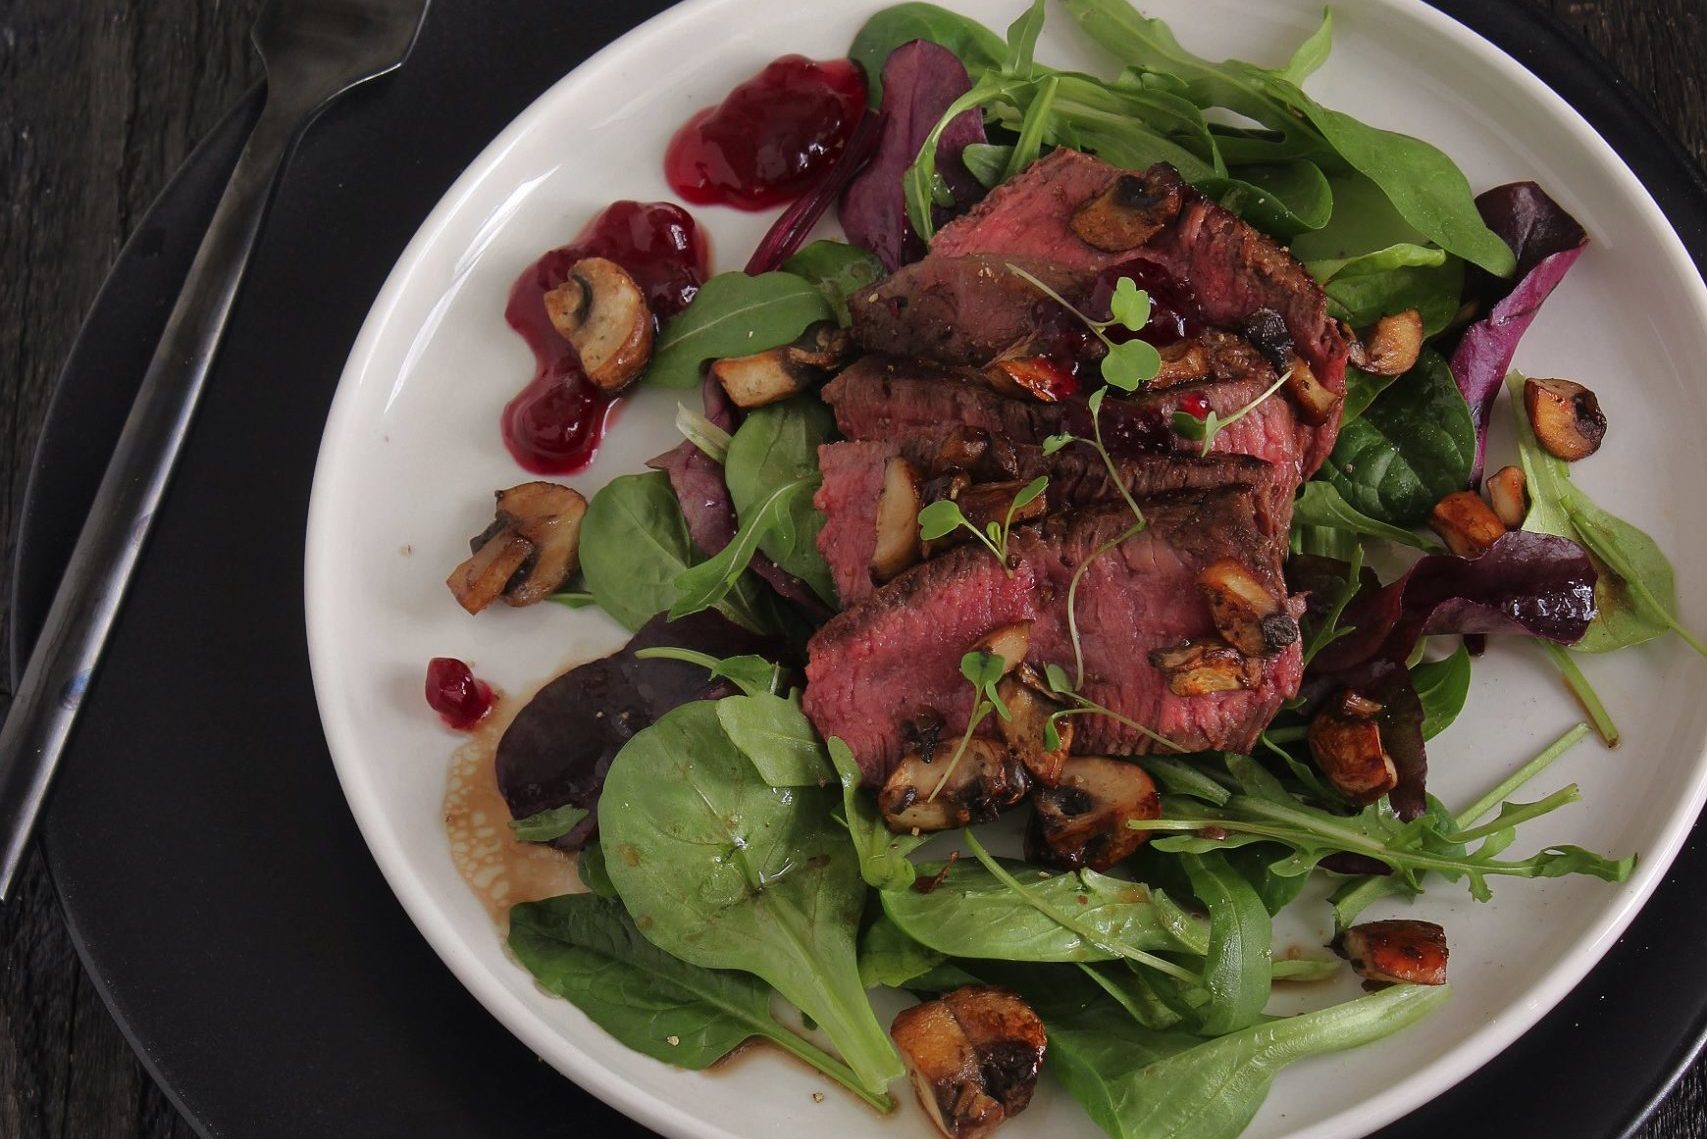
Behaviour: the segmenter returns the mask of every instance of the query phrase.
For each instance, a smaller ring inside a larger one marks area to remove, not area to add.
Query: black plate
[[[353,337],[390,267],[440,194],[507,121],[588,54],[665,3],[496,5],[475,0],[437,0],[413,57],[400,74],[356,93],[314,125],[285,177],[198,421],[56,788],[42,836],[82,961],[129,1039],[180,1108],[205,1134],[244,1137],[646,1134],[548,1069],[477,1006],[417,935],[370,860],[335,781],[311,693],[301,609],[302,540],[313,464],[326,410]],[[1696,949],[1707,942],[1707,915],[1688,883],[1707,877],[1707,855],[1697,834],[1643,914],[1590,977],[1532,1032],[1478,1074],[1382,1135],[1400,1137],[1524,1134],[1609,1137],[1631,1130],[1695,1053],[1707,1012]],[[252,95],[205,141],[126,247],[68,364],[41,440],[21,524],[15,595],[14,672],[34,637],[151,347],[258,102]],[[1572,102],[1626,158],[1671,218],[1700,265],[1707,264],[1707,184],[1618,78],[1559,27],[1512,0],[1434,0],[1442,8],[1506,48]]]

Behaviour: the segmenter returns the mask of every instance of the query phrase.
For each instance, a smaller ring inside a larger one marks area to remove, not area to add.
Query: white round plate
[[[574,663],[617,649],[626,635],[602,613],[546,606],[465,616],[442,583],[490,515],[490,491],[526,479],[498,438],[500,408],[531,376],[531,356],[502,318],[509,285],[524,267],[614,199],[668,199],[660,159],[673,128],[780,53],[839,57],[878,0],[690,0],[609,46],[547,92],[498,137],[455,184],[413,239],[372,309],[344,373],[319,455],[307,541],[307,619],[313,671],[326,734],[349,802],[375,858],[415,923],[462,982],[538,1055],[611,1104],[668,1136],[731,1139],[801,1133],[927,1137],[932,1128],[912,1103],[887,1122],[806,1069],[764,1051],[713,1073],[686,1073],[631,1052],[536,985],[514,961],[451,861],[441,810],[450,755],[459,743],[422,704],[421,675],[430,656],[457,655],[509,692],[525,691]],[[1613,151],[1562,101],[1507,56],[1417,0],[1348,0],[1335,6],[1336,49],[1308,88],[1327,104],[1432,141],[1456,158],[1478,190],[1516,179],[1536,179],[1586,226],[1594,243],[1530,331],[1516,362],[1529,373],[1578,377],[1598,390],[1613,426],[1603,451],[1580,469],[1579,482],[1596,498],[1651,532],[1676,563],[1685,622],[1707,629],[1707,592],[1693,568],[1707,562],[1707,530],[1697,525],[1707,452],[1678,427],[1707,421],[1698,368],[1707,357],[1707,293],[1658,209]],[[1674,638],[1583,665],[1626,734],[1616,753],[1585,742],[1547,773],[1535,794],[1577,781],[1584,801],[1525,828],[1516,855],[1559,841],[1642,858],[1630,882],[1496,880],[1492,903],[1474,904],[1460,888],[1440,882],[1415,908],[1380,908],[1443,921],[1452,941],[1455,1000],[1419,1026],[1372,1047],[1300,1064],[1284,1073],[1247,1134],[1254,1139],[1362,1136],[1446,1089],[1514,1040],[1577,983],[1628,923],[1679,847],[1704,798],[1707,666]],[[1467,712],[1431,746],[1434,790],[1450,805],[1474,799],[1580,717],[1540,653],[1497,642],[1477,668]],[[1322,0],[1152,0],[1146,6],[1200,54],[1278,64],[1318,21]],[[673,444],[674,393],[645,391],[628,403],[592,469],[569,481],[586,494]],[[1048,1080],[1031,1109],[1002,1132],[1006,1138],[1095,1136],[1095,1126]],[[698,207],[721,269],[739,268],[772,216]],[[1112,72],[1053,6],[1038,58],[1058,65]],[[951,0],[954,6],[1000,31],[1019,12],[1022,0]],[[1295,939],[1316,949],[1330,932],[1325,906]],[[1351,983],[1307,997],[1316,1004],[1356,995]]]

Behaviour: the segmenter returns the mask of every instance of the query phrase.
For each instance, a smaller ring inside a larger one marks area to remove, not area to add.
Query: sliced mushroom
[[[888,460],[876,512],[876,543],[870,563],[872,576],[880,582],[887,581],[917,561],[921,555],[918,516],[921,507],[920,480],[916,468],[904,458],[895,457]]]
[[[1338,938],[1333,948],[1350,961],[1354,970],[1368,981],[1384,984],[1408,983],[1433,986],[1445,984],[1449,952],[1443,927],[1435,923],[1418,920],[1385,920],[1353,926]]]
[[[1004,678],[998,686],[997,693],[1008,713],[1008,718],[997,720],[998,731],[1035,781],[1051,786],[1057,783],[1069,755],[1073,736],[1073,720],[1065,717],[1056,722],[1056,747],[1049,747],[1048,722],[1061,706],[1045,693],[1044,680],[1030,666],[1022,665],[1015,674]]]
[[[1162,362],[1159,372],[1147,385],[1152,389],[1171,387],[1204,379],[1211,374],[1212,364],[1208,351],[1202,342],[1197,340],[1183,340],[1159,350]]]
[[[1523,390],[1525,407],[1539,443],[1549,454],[1566,461],[1577,461],[1595,453],[1600,447],[1607,429],[1607,421],[1593,392],[1583,385],[1564,379],[1527,379]]]
[[[878,795],[878,805],[887,826],[895,833],[921,833],[952,829],[990,821],[1023,799],[1028,788],[1026,770],[1004,743],[974,737],[955,762],[953,750],[945,740],[929,762],[917,753],[905,756],[889,775]]]
[[[1176,695],[1186,697],[1255,688],[1261,683],[1263,672],[1261,661],[1247,656],[1218,638],[1207,638],[1197,641],[1188,641],[1171,648],[1154,650],[1149,655],[1149,662],[1164,673],[1171,691]]]
[[[1508,531],[1520,529],[1527,514],[1526,476],[1520,467],[1506,466],[1487,478],[1484,484],[1492,510]]]
[[[588,502],[574,489],[537,480],[496,492],[495,522],[471,543],[475,552],[452,572],[446,583],[465,609],[475,614],[500,597],[515,607],[534,604],[557,592],[577,567],[580,525]]]
[[[744,409],[752,409],[781,401],[817,385],[845,359],[852,343],[845,331],[832,324],[819,324],[810,328],[792,343],[747,356],[718,359],[711,364],[710,371],[734,403]]]
[[[963,514],[972,525],[982,531],[992,522],[1004,525],[1010,521],[1015,524],[1042,518],[1047,512],[1048,490],[1015,510],[1014,503],[1027,483],[1019,481],[975,483],[960,492],[956,500]]]
[[[988,432],[958,424],[946,432],[941,438],[936,452],[929,461],[929,473],[933,476],[969,471],[976,467],[990,450],[991,438]]]
[[[654,320],[644,294],[632,277],[615,262],[591,256],[573,264],[564,283],[544,295],[547,314],[556,330],[576,349],[583,371],[594,384],[606,393],[616,393],[638,378],[650,358],[654,334]]]
[[[1336,706],[1325,708],[1312,719],[1308,731],[1308,744],[1318,767],[1333,785],[1349,798],[1358,803],[1373,802],[1396,787],[1398,782],[1397,770],[1382,741],[1377,718],[1383,707],[1349,690],[1342,694]]]
[[[1351,363],[1362,371],[1375,375],[1391,377],[1402,375],[1415,366],[1423,343],[1424,324],[1419,310],[1412,309],[1382,317],[1373,328],[1366,344],[1354,339]]]
[[[1104,193],[1080,206],[1072,218],[1071,227],[1076,235],[1087,244],[1106,252],[1120,252],[1136,248],[1148,242],[1159,230],[1173,222],[1180,212],[1183,201],[1178,186],[1155,183],[1140,175],[1122,174]]]
[[[1149,832],[1129,827],[1129,822],[1160,817],[1160,794],[1146,772],[1135,763],[1100,757],[1075,757],[1066,761],[1057,786],[1035,788],[1031,795],[1034,811],[1026,836],[1025,849],[1027,860],[1060,869],[1090,868],[1101,872],[1124,860],[1149,838]]]
[[[936,999],[901,1011],[889,1030],[900,1052],[921,1105],[947,1139],[981,1139],[1029,1104],[1046,1054],[1046,1034],[1042,1022],[1021,998],[1005,988],[977,985],[960,988]]]
[[[1327,422],[1342,402],[1343,396],[1331,392],[1319,381],[1310,367],[1302,358],[1293,356],[1289,362],[1285,388],[1294,401],[1302,418],[1309,424],[1318,425]]]
[[[1507,527],[1495,511],[1474,492],[1466,490],[1452,493],[1441,499],[1430,514],[1429,526],[1442,540],[1453,554],[1463,557],[1478,557],[1506,533]]]
[[[996,360],[984,368],[983,375],[992,388],[1006,395],[1049,403],[1055,403],[1075,392],[1078,387],[1073,372],[1043,355]]]
[[[1260,656],[1278,652],[1300,639],[1296,621],[1287,608],[1285,598],[1265,583],[1248,567],[1236,559],[1226,558],[1213,563],[1199,574],[1198,583],[1208,603],[1213,621],[1223,638],[1246,656]]]
[[[1026,621],[998,627],[981,638],[973,647],[971,651],[992,653],[1003,661],[1005,674],[1011,672],[1019,666],[1029,652],[1032,622]]]

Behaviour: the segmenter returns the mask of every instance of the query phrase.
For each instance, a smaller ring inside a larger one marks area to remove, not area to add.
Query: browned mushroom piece
[[[1507,531],[1520,529],[1527,514],[1527,496],[1526,477],[1519,467],[1507,466],[1487,477],[1484,484],[1490,506]]]
[[[1466,490],[1451,493],[1440,500],[1430,513],[1429,526],[1445,543],[1450,552],[1461,557],[1477,557],[1486,552],[1507,530],[1506,525],[1490,506],[1475,492]]]
[[[992,653],[1003,661],[1004,673],[1012,672],[1019,666],[1029,652],[1032,622],[1024,621],[1001,626],[989,632],[974,644],[971,651]]]
[[[846,332],[833,324],[818,324],[808,329],[792,343],[747,356],[723,358],[713,362],[709,370],[734,403],[744,409],[752,409],[781,401],[817,385],[845,359],[852,343]]]
[[[996,360],[984,368],[983,375],[986,381],[993,389],[1011,397],[1029,399],[1047,403],[1056,403],[1075,389],[1072,375],[1046,357],[1029,356]]]
[[[1021,665],[1017,671],[1000,682],[997,693],[1008,713],[1006,719],[997,719],[997,727],[1004,740],[1035,781],[1051,786],[1057,783],[1069,755],[1073,736],[1073,720],[1065,717],[1056,722],[1056,747],[1049,747],[1048,721],[1062,707],[1048,694],[1042,677],[1029,665]]]
[[[1080,239],[1097,249],[1107,252],[1121,252],[1141,246],[1178,216],[1183,204],[1178,185],[1155,185],[1137,174],[1122,174],[1104,193],[1080,206],[1071,220],[1071,228]]]
[[[1172,648],[1153,650],[1149,655],[1150,663],[1164,673],[1170,689],[1176,696],[1193,696],[1255,688],[1262,682],[1263,672],[1261,661],[1247,656],[1218,638],[1206,638],[1196,641],[1188,641]]]
[[[1019,481],[973,483],[960,492],[956,500],[964,516],[973,526],[982,531],[992,522],[1005,525],[1010,521],[1015,524],[1036,520],[1048,512],[1048,490],[1020,507],[1014,509],[1014,503],[1027,483]]]
[[[544,295],[546,311],[555,329],[575,348],[585,375],[606,394],[617,393],[638,378],[649,360],[654,339],[654,319],[642,290],[630,275],[615,262],[591,256],[571,265],[565,282]]]
[[[919,752],[907,755],[897,764],[878,793],[878,806],[888,828],[895,833],[923,833],[958,828],[990,821],[1023,799],[1029,786],[1026,770],[1006,745],[990,739],[973,738],[955,762],[955,745],[943,740],[928,762]]]
[[[1382,984],[1440,985],[1445,984],[1449,954],[1445,933],[1440,925],[1422,920],[1386,920],[1357,925],[1345,930],[1332,947],[1350,962],[1354,970],[1367,981]]]
[[[918,515],[922,505],[919,472],[905,458],[895,457],[887,461],[876,513],[876,542],[870,564],[872,576],[880,582],[887,581],[920,559],[921,554]]]
[[[1025,848],[1027,860],[1054,868],[1106,870],[1128,857],[1149,838],[1149,832],[1127,826],[1130,822],[1159,817],[1161,807],[1157,787],[1144,770],[1135,763],[1102,757],[1074,757],[1067,760],[1056,786],[1035,788],[1031,795],[1034,811],[1026,836]]]
[[[1237,559],[1225,558],[1212,563],[1199,574],[1198,583],[1210,609],[1212,619],[1222,637],[1247,657],[1277,653],[1299,640],[1299,630],[1282,594],[1259,578],[1254,571]]]
[[[1381,705],[1346,689],[1337,701],[1317,713],[1308,727],[1308,744],[1317,766],[1334,786],[1354,802],[1363,803],[1373,802],[1396,787],[1398,782],[1397,770],[1382,741],[1377,718],[1383,709]]]
[[[1599,449],[1607,429],[1607,421],[1593,392],[1581,384],[1565,379],[1532,379],[1525,380],[1523,391],[1525,408],[1537,439],[1542,448],[1555,457],[1572,462],[1588,457]]]
[[[1367,343],[1354,340],[1351,363],[1362,371],[1379,376],[1394,377],[1410,371],[1416,364],[1424,339],[1424,325],[1419,310],[1412,309],[1382,317],[1371,330]]]
[[[974,468],[990,450],[991,438],[988,432],[958,424],[941,436],[936,453],[930,460],[930,475],[936,476],[953,472],[962,472]]]
[[[900,1052],[922,1107],[948,1139],[980,1139],[1028,1106],[1045,1058],[1047,1039],[1042,1021],[1018,995],[1001,987],[977,985],[960,988],[936,999],[901,1011],[889,1030]]]
[[[466,610],[475,614],[501,597],[509,605],[518,607],[534,604],[557,592],[578,566],[578,547],[581,522],[588,503],[575,489],[536,480],[496,492],[495,522],[471,542],[474,553],[454,570],[446,583]]]
[[[1162,361],[1160,370],[1147,386],[1152,389],[1171,387],[1204,379],[1211,374],[1211,363],[1208,352],[1200,340],[1184,340],[1158,350]]]
[[[1308,364],[1301,358],[1293,356],[1290,360],[1284,388],[1292,398],[1301,417],[1310,425],[1319,425],[1328,421],[1343,400],[1343,396],[1333,393],[1320,382]]]

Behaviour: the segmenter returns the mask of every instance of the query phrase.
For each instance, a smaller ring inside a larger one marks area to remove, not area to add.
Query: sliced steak
[[[826,518],[817,538],[817,547],[827,560],[842,606],[849,607],[873,593],[871,566],[877,543],[877,508],[884,482],[886,463],[899,452],[894,442],[850,441],[820,445],[818,452],[822,485],[814,496],[813,504]]]
[[[1149,653],[1214,636],[1215,628],[1197,586],[1197,574],[1220,557],[1235,557],[1280,589],[1281,545],[1251,525],[1255,509],[1251,488],[1234,485],[1206,491],[1184,491],[1143,502],[1147,530],[1100,556],[1086,569],[1077,591],[1077,621],[1086,664],[1082,693],[1088,699],[1152,729],[1185,751],[1226,750],[1249,752],[1262,728],[1297,690],[1302,672],[1301,650],[1297,642],[1262,662],[1262,680],[1252,689],[1184,697],[1172,693],[1164,673],[1150,663]],[[1034,665],[1059,664],[1072,674],[1074,659],[1066,601],[1074,572],[1093,552],[1131,526],[1132,516],[1123,506],[1109,506],[1051,518],[1044,526],[1015,532],[1012,549],[1036,579],[1038,616],[1032,628],[1030,660]],[[1126,755],[1166,750],[1146,735],[1105,716],[1087,715],[1076,719],[1073,749],[1077,754]]]
[[[878,785],[908,750],[929,750],[939,736],[963,731],[972,706],[972,691],[959,669],[961,658],[986,634],[999,627],[1032,619],[1035,615],[1032,574],[1022,565],[1009,575],[983,547],[960,547],[910,570],[827,623],[810,640],[803,708],[822,738],[841,737],[856,756],[868,784]]]
[[[1088,437],[1093,429],[1086,401],[1077,397],[1054,404],[1007,397],[991,389],[975,372],[875,354],[866,356],[841,373],[822,390],[822,397],[834,407],[840,431],[851,439],[890,440],[916,434],[937,435],[956,426],[971,428],[1014,443],[1041,444],[1048,436],[1065,432]],[[1226,418],[1262,395],[1275,376],[1265,364],[1236,378],[1212,378],[1130,396],[1110,396],[1103,405],[1102,422],[1105,442],[1111,452],[1122,457],[1197,451],[1201,445],[1172,431],[1171,418],[1188,395],[1201,396],[1207,408]],[[1213,451],[1253,456],[1272,463],[1293,480],[1301,479],[1297,424],[1290,403],[1278,395],[1263,402],[1216,437]]]
[[[1105,271],[1135,260],[1149,263],[1148,274],[1162,273],[1178,284],[1172,292],[1191,297],[1203,322],[1226,328],[1242,328],[1260,309],[1278,312],[1295,347],[1327,390],[1342,395],[1348,345],[1341,329],[1328,315],[1326,298],[1314,280],[1283,247],[1187,185],[1172,168],[1161,164],[1141,174],[1124,172],[1096,158],[1061,147],[1017,177],[999,186],[968,214],[942,228],[925,263],[984,255],[1047,260],[1058,265],[1058,277],[1077,272],[1084,287]],[[1130,247],[1104,241],[1095,246],[1082,239],[1074,223],[1080,208],[1114,188],[1120,179],[1130,198],[1179,203],[1165,214],[1168,224],[1136,231]],[[1339,422],[1337,412],[1320,426],[1299,426],[1305,477],[1314,472],[1332,449]]]
[[[1093,281],[1046,260],[997,253],[955,258],[933,256],[905,267],[872,288],[849,298],[855,340],[866,350],[927,359],[951,365],[983,365],[998,358],[1027,356],[1044,352],[1079,324],[1078,319],[1009,267],[1015,265],[1048,284],[1074,305],[1083,305]]]

